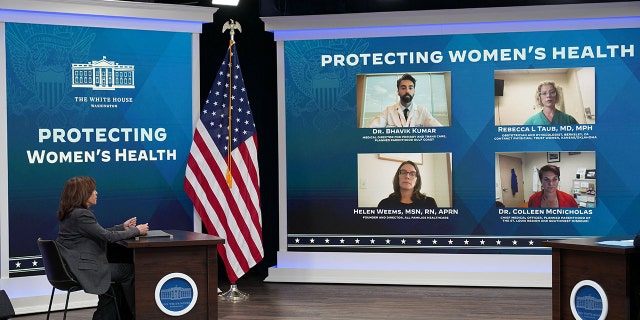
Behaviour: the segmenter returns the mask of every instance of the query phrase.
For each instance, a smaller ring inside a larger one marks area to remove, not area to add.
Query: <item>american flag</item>
[[[262,260],[263,256],[261,216],[259,186],[259,174],[257,158],[257,134],[234,43],[231,39],[227,53],[217,74],[196,126],[185,173],[184,188],[209,233],[225,239],[225,244],[217,249],[224,263],[230,282],[234,283],[252,267]]]

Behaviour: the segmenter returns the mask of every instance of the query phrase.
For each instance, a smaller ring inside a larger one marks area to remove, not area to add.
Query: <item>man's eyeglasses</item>
[[[539,92],[539,95],[542,96],[550,96],[555,97],[557,95],[557,91],[555,90],[549,90],[551,91],[543,92]]]
[[[399,173],[402,176],[407,176],[411,178],[416,178],[417,174],[417,172],[416,171],[412,171],[400,170]]]

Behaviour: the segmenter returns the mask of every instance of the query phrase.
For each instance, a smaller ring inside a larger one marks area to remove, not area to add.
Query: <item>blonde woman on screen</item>
[[[544,81],[539,84],[535,93],[535,99],[537,106],[542,107],[542,111],[530,117],[523,125],[564,125],[579,124],[572,116],[562,112],[556,108],[556,104],[560,101],[563,101],[562,92],[561,88],[551,81]]]

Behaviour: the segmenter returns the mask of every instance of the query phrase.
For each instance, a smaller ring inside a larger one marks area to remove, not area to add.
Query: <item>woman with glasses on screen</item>
[[[419,170],[417,166],[414,162],[408,160],[401,163],[396,172],[393,179],[393,186],[394,192],[384,199],[379,202],[378,208],[392,209],[407,208],[413,208],[417,209],[424,208],[438,208],[435,199],[427,196],[420,192],[421,188],[421,178]]]
[[[556,104],[560,101],[563,101],[562,92],[558,86],[553,81],[544,81],[539,84],[535,94],[535,99],[537,106],[542,107],[542,111],[530,117],[523,125],[563,125],[578,124],[574,117],[562,112],[556,108]]]
[[[559,167],[552,165],[546,165],[538,170],[538,174],[543,190],[535,193],[529,198],[528,207],[535,208],[576,208],[578,205],[573,196],[562,191],[558,190],[558,186],[560,178],[560,171]]]

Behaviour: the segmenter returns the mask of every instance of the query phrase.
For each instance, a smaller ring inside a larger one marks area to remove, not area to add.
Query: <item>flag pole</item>
[[[233,187],[233,180],[231,168],[232,166],[232,138],[231,140],[232,132],[232,96],[231,92],[233,87],[232,83],[233,79],[233,52],[232,47],[235,43],[234,37],[235,33],[235,30],[242,32],[240,23],[231,19],[223,24],[222,32],[223,34],[226,30],[230,30],[230,38],[228,51],[230,56],[229,59],[230,66],[229,67],[229,83],[230,81],[229,90],[228,103],[229,107],[228,116],[228,141],[227,162],[226,181],[229,188]],[[249,300],[250,295],[249,294],[239,290],[235,282],[230,285],[229,291],[218,293],[218,300],[233,302],[239,302]]]
[[[231,38],[229,42],[229,46],[228,50],[229,54],[229,78],[228,111],[228,136],[229,138],[227,142],[227,159],[226,182],[229,188],[233,188],[232,177],[232,173],[231,169],[232,159],[231,155],[232,153],[232,109],[233,109],[232,105],[233,71],[233,52],[232,47],[234,44],[233,33],[235,32],[231,28]]]

